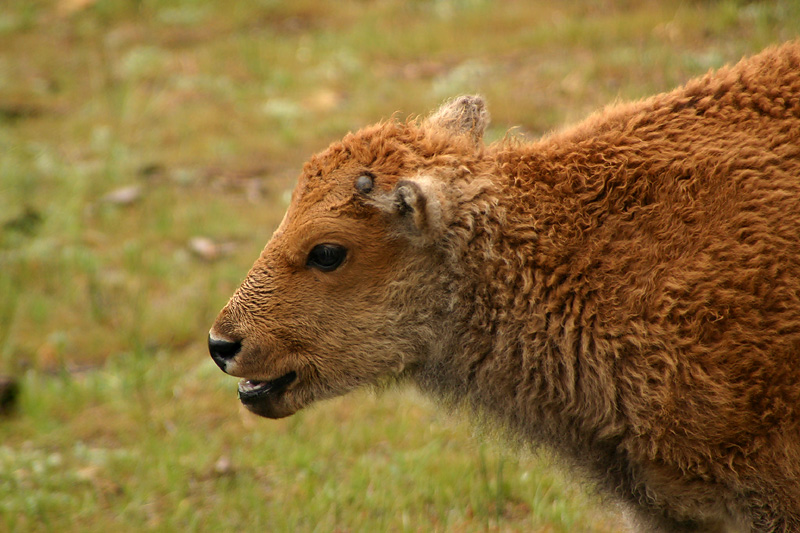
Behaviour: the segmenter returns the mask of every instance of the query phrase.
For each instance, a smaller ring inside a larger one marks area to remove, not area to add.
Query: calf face
[[[421,362],[441,336],[447,298],[445,259],[440,248],[460,198],[480,188],[472,175],[482,147],[481,137],[487,118],[481,98],[465,96],[448,104],[423,123],[389,121],[348,136],[306,164],[285,217],[238,290],[218,316],[209,334],[209,349],[216,363],[227,373],[241,378],[238,395],[248,409],[265,417],[286,417],[313,401],[345,393],[356,387],[399,375]]]

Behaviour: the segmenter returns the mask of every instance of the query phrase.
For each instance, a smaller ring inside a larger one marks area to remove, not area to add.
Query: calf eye
[[[327,272],[337,269],[343,262],[347,254],[346,248],[333,244],[318,244],[310,252],[308,256],[306,266],[316,268],[322,271]]]

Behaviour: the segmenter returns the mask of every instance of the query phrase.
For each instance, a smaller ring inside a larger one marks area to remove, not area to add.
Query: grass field
[[[246,414],[236,402],[236,380],[222,375],[207,355],[204,339],[214,317],[246,273],[283,214],[292,185],[305,158],[345,133],[397,112],[402,116],[425,113],[451,95],[477,91],[487,96],[493,120],[488,136],[497,140],[511,127],[533,137],[577,120],[600,106],[665,90],[741,56],[800,35],[800,4],[794,0],[751,2],[603,0],[599,1],[377,0],[224,2],[220,0],[4,0],[0,6],[0,374],[17,378],[21,392],[16,414],[0,419],[0,531],[554,531],[620,531],[619,513],[570,475],[552,466],[548,456],[510,451],[457,416],[441,413],[410,389],[363,392],[319,405],[283,421],[268,421]]]

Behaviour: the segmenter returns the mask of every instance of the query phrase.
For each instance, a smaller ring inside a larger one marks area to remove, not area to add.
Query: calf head
[[[372,384],[407,373],[423,362],[446,332],[452,267],[448,266],[460,232],[468,225],[469,210],[462,207],[483,191],[483,132],[488,120],[482,98],[464,95],[448,103],[424,121],[388,121],[347,136],[306,163],[284,218],[244,281],[220,313],[209,333],[209,349],[216,363],[227,373],[241,378],[238,395],[248,409],[265,417],[285,417],[314,401],[339,395],[363,384]]]

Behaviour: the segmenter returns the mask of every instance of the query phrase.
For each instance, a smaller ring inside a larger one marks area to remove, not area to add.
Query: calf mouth
[[[238,385],[238,397],[242,404],[249,410],[261,416],[272,418],[279,418],[290,415],[294,412],[281,405],[281,397],[288,387],[297,380],[297,374],[294,370],[274,380],[264,381],[242,379]]]

